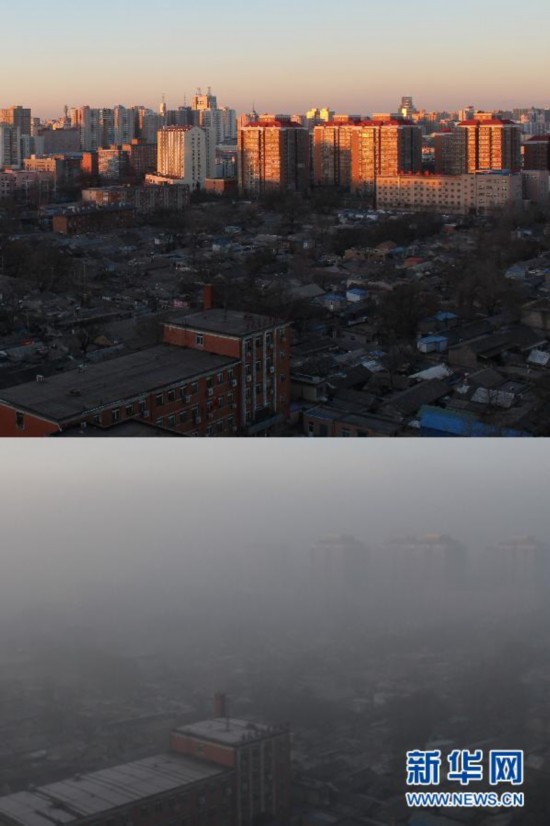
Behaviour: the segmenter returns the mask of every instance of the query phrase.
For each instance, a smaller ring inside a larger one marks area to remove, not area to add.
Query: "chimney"
[[[225,693],[219,692],[214,695],[214,718],[223,718],[227,717],[227,699]]]
[[[213,309],[214,305],[214,285],[209,284],[204,287],[203,301],[204,303],[204,312]]]

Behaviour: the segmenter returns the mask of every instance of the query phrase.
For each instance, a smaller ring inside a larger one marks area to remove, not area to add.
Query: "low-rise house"
[[[446,336],[434,335],[426,336],[419,339],[417,343],[417,349],[423,353],[431,353],[435,352],[438,353],[445,352],[448,348],[448,339]]]

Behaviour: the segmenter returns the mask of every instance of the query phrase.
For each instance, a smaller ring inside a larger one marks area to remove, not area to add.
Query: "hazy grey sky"
[[[467,542],[485,543],[512,534],[546,534],[549,522],[550,443],[540,440],[402,440],[293,440],[267,441],[187,441],[183,443],[88,441],[71,445],[48,442],[3,442],[0,451],[3,483],[0,504],[4,559],[8,564],[16,547],[28,558],[61,552],[76,558],[94,547],[101,557],[106,542],[115,554],[131,547],[132,553],[161,554],[174,547],[207,547],[223,539],[235,543],[262,541],[306,542],[328,533],[348,532],[371,541],[402,533],[448,532]]]

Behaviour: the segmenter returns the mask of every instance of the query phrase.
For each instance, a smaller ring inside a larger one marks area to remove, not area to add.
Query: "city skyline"
[[[345,0],[336,8],[324,1],[302,0],[298,7],[286,0],[272,8],[242,0],[228,8],[216,0],[209,7],[210,28],[206,28],[203,12],[162,0],[155,6],[157,27],[151,25],[150,8],[142,2],[109,4],[102,0],[95,5],[93,16],[61,0],[52,19],[25,33],[27,58],[21,63],[21,44],[17,37],[9,39],[0,57],[0,69],[8,79],[5,105],[19,104],[31,107],[35,115],[45,118],[58,117],[64,106],[132,104],[157,108],[164,93],[173,107],[189,102],[197,87],[213,86],[220,102],[244,113],[255,103],[257,110],[302,112],[314,106],[329,105],[337,110],[361,113],[394,110],[402,95],[412,95],[419,107],[429,110],[458,109],[474,103],[478,108],[506,108],[550,105],[550,97],[545,81],[550,64],[545,48],[543,22],[550,14],[541,0],[530,0],[513,7],[489,0],[485,5],[487,23],[477,21],[477,5],[468,0],[457,9],[447,8],[443,18],[435,0],[426,0],[413,6],[397,0],[390,8],[371,8],[356,0]],[[524,42],[519,43],[517,33],[526,20],[538,21]],[[19,23],[15,10],[7,9],[4,24],[16,32]],[[31,16],[43,13],[36,0],[28,8]]]

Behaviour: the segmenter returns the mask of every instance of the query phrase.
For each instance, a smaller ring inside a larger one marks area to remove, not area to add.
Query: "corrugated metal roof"
[[[75,778],[44,786],[32,791],[21,792],[0,798],[0,819],[26,826],[51,826],[55,824],[68,824],[86,817],[92,817],[145,799],[176,790],[182,787],[210,779],[226,772],[224,768],[189,757],[173,754],[162,754],[157,756],[84,775],[79,779]]]

